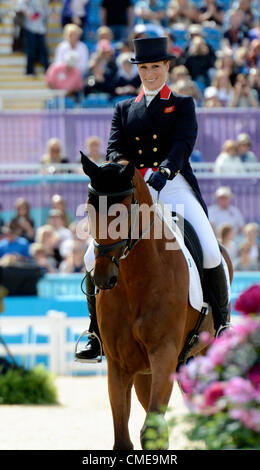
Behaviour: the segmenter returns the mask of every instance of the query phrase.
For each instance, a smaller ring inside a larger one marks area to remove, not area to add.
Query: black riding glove
[[[167,181],[168,177],[167,172],[163,173],[159,171],[158,171],[151,174],[147,182],[147,183],[157,191],[161,191],[165,185]]]

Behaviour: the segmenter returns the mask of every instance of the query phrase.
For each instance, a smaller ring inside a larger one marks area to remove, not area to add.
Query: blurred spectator
[[[78,54],[78,58],[77,67],[83,75],[85,74],[87,69],[89,56],[89,52],[88,48],[86,44],[80,40],[82,33],[82,29],[78,26],[74,24],[68,24],[64,26],[63,35],[63,40],[58,45],[55,52],[54,62],[58,64],[64,64],[66,55],[70,51],[76,51]]]
[[[107,26],[100,26],[97,31],[97,43],[103,39],[107,40],[111,42],[113,41],[113,33],[111,29]]]
[[[77,24],[83,31],[87,23],[87,16],[88,12],[89,0],[63,0],[63,7],[61,13],[61,23],[63,28],[67,24]]]
[[[244,172],[243,165],[238,154],[238,148],[236,142],[232,140],[225,141],[221,152],[218,156],[215,162],[215,173],[240,173]]]
[[[59,264],[61,263],[62,259],[59,248],[59,237],[55,229],[51,225],[45,224],[37,229],[36,234],[35,241],[36,243],[44,246],[46,253],[47,258],[49,262],[53,268],[58,268]]]
[[[209,86],[210,82],[209,75],[209,71],[214,65],[209,49],[205,41],[202,37],[196,36],[191,41],[186,58],[184,60],[184,64],[187,68],[192,79],[193,80],[200,83],[205,86]]]
[[[42,171],[44,173],[52,173],[61,172],[61,170],[56,168],[55,165],[60,164],[65,164],[69,163],[68,159],[63,156],[63,152],[62,145],[60,139],[53,137],[48,140],[46,144],[46,152],[41,158],[41,162],[43,166]]]
[[[237,246],[237,244],[234,239],[234,232],[233,227],[232,225],[227,223],[220,226],[218,232],[218,239],[221,244],[227,251],[230,257],[232,262],[236,259],[238,251]]]
[[[235,68],[238,76],[239,73],[246,74],[250,71],[249,70],[247,59],[247,56],[248,52],[247,48],[243,46],[244,47],[239,47],[234,53],[234,58]]]
[[[85,272],[84,255],[86,251],[86,246],[82,241],[76,240],[74,240],[71,249],[66,257],[62,262],[59,267],[59,271],[63,273],[76,273]]]
[[[234,3],[234,8],[236,8],[242,11],[244,15],[244,21],[243,19],[244,25],[248,28],[250,28],[252,23],[259,13],[252,6],[252,0],[239,0]]]
[[[65,227],[68,227],[71,221],[67,210],[65,201],[63,197],[59,194],[54,194],[51,198],[51,209],[59,210],[62,214],[63,219],[63,223]]]
[[[250,246],[250,250],[249,255],[251,261],[258,263],[260,262],[260,245],[258,241],[259,229],[258,224],[256,223],[249,223],[247,224],[246,224],[243,230],[246,240]]]
[[[187,0],[170,0],[167,6],[166,13],[168,22],[168,26],[174,28],[177,23],[184,25],[188,25],[192,23],[196,23],[198,19],[198,11],[194,3]]]
[[[12,227],[15,228],[20,237],[27,239],[31,243],[34,239],[35,235],[34,222],[30,214],[30,206],[27,200],[22,197],[20,197],[16,200],[15,205],[16,213],[15,217],[11,221]]]
[[[74,238],[73,237],[71,232],[65,225],[64,219],[62,211],[61,211],[57,209],[51,209],[49,212],[47,222],[55,231],[58,236],[59,240],[58,244],[60,252],[62,251],[62,243],[66,241],[67,240]]]
[[[255,90],[257,93],[258,97],[258,101],[260,104],[260,67],[258,68],[251,68],[249,71],[249,82],[250,88]]]
[[[202,95],[199,89],[196,84],[196,83],[189,79],[184,79],[186,80],[178,80],[174,85],[173,83],[170,87],[172,91],[178,94],[186,96],[190,96],[194,99],[196,106],[200,106],[202,102]]]
[[[177,60],[178,59],[182,56],[183,52],[182,48],[176,44],[176,38],[172,32],[170,30],[166,29],[165,30],[164,36],[167,36],[168,38],[168,53],[174,56],[174,58],[171,59],[170,66],[170,72],[173,68],[173,66],[176,66]],[[175,61],[174,60],[175,57]]]
[[[244,224],[244,220],[241,211],[236,207],[231,204],[231,199],[234,197],[229,187],[221,186],[216,190],[215,194],[216,200],[216,204],[209,206],[208,210],[209,218],[216,235],[222,224],[227,223],[231,224],[233,227],[235,236],[243,230]]]
[[[218,91],[215,87],[209,86],[211,87],[207,87],[204,92],[204,107],[211,108],[213,108],[222,107],[222,103],[220,101],[218,97]]]
[[[121,41],[127,39],[128,35],[131,30],[134,23],[134,11],[131,0],[120,0],[120,2],[117,0],[102,0],[101,7],[101,20],[103,25],[108,26],[112,30],[115,41]]]
[[[101,151],[101,139],[97,136],[91,136],[86,139],[85,144],[88,157],[89,158],[98,165],[99,165],[105,161],[105,158]]]
[[[253,39],[251,43],[250,44],[247,59],[249,67],[260,67],[260,39]]]
[[[202,6],[198,8],[199,14],[198,20],[201,24],[202,23],[206,21],[210,21],[215,22],[217,26],[218,25],[222,26],[224,18],[224,10],[222,6],[218,1],[214,0],[205,0]]]
[[[260,18],[256,18],[248,32],[248,35],[251,42],[254,39],[260,39]]]
[[[228,72],[224,70],[218,70],[215,74],[214,78],[212,81],[212,86],[216,88],[217,92],[217,96],[220,101],[222,105],[222,106],[227,107],[229,106],[232,100],[234,92],[229,77]]]
[[[135,12],[136,20],[137,24],[157,24],[162,25],[163,20],[166,19],[165,6],[163,0],[138,0],[135,5]]]
[[[6,255],[15,255],[19,259],[29,258],[29,248],[30,244],[28,240],[24,238],[19,236],[19,233],[15,224],[11,223],[1,228],[4,236],[0,241],[0,258]]]
[[[44,273],[53,273],[57,272],[55,265],[55,264],[51,258],[51,261],[48,257],[47,251],[44,245],[39,243],[32,243],[30,246],[30,251],[29,249],[30,254],[34,261],[37,265],[43,268]]]
[[[89,68],[86,80],[86,85],[84,89],[85,95],[92,93],[107,93],[114,96],[115,85],[116,81],[117,67],[115,59],[115,52],[113,48],[111,43],[107,40],[101,40],[97,45],[97,53],[92,54],[89,65]]]
[[[256,156],[252,151],[252,144],[251,139],[249,135],[245,133],[242,133],[238,135],[237,140],[238,150],[238,154],[239,156],[241,161],[245,163],[256,163],[258,160]]]
[[[24,12],[25,16],[25,21],[23,26],[25,45],[25,52],[27,57],[26,70],[27,75],[35,75],[35,63],[40,62],[45,70],[46,71],[49,65],[48,54],[48,50],[46,44],[45,37],[47,30],[47,26],[48,18],[51,12],[48,5],[50,0],[18,0],[17,5],[17,10]]]
[[[231,48],[241,46],[245,46],[249,43],[248,39],[247,28],[243,23],[244,18],[244,14],[242,10],[236,9],[238,10],[233,10],[229,11],[229,23],[227,28],[223,35],[228,44]]]
[[[185,80],[185,79],[189,78],[189,72],[186,66],[182,65],[177,65],[179,66],[174,67],[170,73],[169,78],[170,82],[174,84],[181,80]]]
[[[258,271],[259,269],[259,263],[250,259],[250,252],[251,248],[249,243],[248,242],[244,242],[240,245],[239,252],[239,256],[235,262],[233,263],[233,267],[235,271]]]
[[[62,89],[67,91],[67,96],[78,97],[78,92],[83,89],[83,79],[81,71],[77,68],[78,60],[78,52],[71,50],[66,53],[64,57],[64,63],[55,63],[51,64],[46,73],[46,81],[49,87],[53,89]]]
[[[247,76],[241,73],[237,76],[234,88],[234,94],[230,104],[231,107],[255,108],[258,107],[258,96],[255,90],[250,88],[249,81]]]
[[[117,96],[126,95],[130,95],[134,96],[138,94],[138,91],[141,85],[141,81],[138,72],[137,67],[128,60],[132,57],[132,54],[127,52],[119,55],[116,62],[117,62],[118,69],[117,74],[115,86],[115,93]]]
[[[228,51],[218,51],[218,57],[215,63],[215,71],[213,77],[214,78],[217,72],[217,71],[222,70],[226,72],[229,78],[230,82],[233,88],[236,78],[237,75],[240,71],[240,69],[236,63],[233,57],[233,53],[231,51],[227,50]]]

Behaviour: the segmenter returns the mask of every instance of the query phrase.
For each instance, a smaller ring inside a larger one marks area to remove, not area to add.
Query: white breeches
[[[211,225],[201,205],[197,199],[192,189],[182,175],[179,174],[172,180],[167,181],[166,185],[160,193],[160,201],[163,203],[171,206],[172,211],[178,212],[176,205],[183,205],[183,211],[181,215],[192,225],[195,230],[200,241],[203,253],[203,267],[206,269],[210,269],[219,265],[221,261],[221,255],[217,241]],[[91,271],[93,269],[95,260],[93,243],[91,242],[85,254],[84,259],[87,271]],[[157,191],[156,191],[148,185],[152,197],[155,201],[157,197]],[[152,171],[151,169],[148,169],[144,178],[147,181]]]

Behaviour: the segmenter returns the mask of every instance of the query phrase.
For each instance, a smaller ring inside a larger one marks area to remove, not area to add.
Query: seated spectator
[[[248,32],[248,36],[251,42],[254,39],[260,39],[260,18],[256,18],[250,27],[250,28]]]
[[[230,103],[231,108],[232,107],[255,108],[259,107],[257,92],[253,89],[250,88],[248,77],[241,73],[237,76],[234,88],[234,92],[233,97]]]
[[[207,108],[215,108],[222,107],[222,103],[220,101],[218,97],[218,91],[215,87],[209,86],[211,87],[207,87],[204,92],[204,102],[203,106]]]
[[[55,209],[51,209],[49,212],[47,222],[55,231],[58,236],[59,241],[58,243],[59,249],[61,252],[62,248],[62,243],[67,240],[73,238],[71,231],[65,226],[64,219],[62,211]]]
[[[16,226],[16,224],[10,223],[2,228],[2,232],[4,236],[0,241],[0,258],[6,255],[15,255],[18,260],[28,259],[30,257],[29,252],[29,248],[30,244],[28,240],[20,236]]]
[[[134,11],[131,0],[120,0],[120,2],[117,0],[102,0],[101,7],[101,21],[103,25],[108,26],[112,30],[115,41],[122,41],[127,39],[129,31],[132,29],[134,22]]]
[[[233,267],[235,271],[258,271],[259,269],[259,263],[250,259],[250,252],[251,248],[249,243],[247,242],[243,242],[240,246],[239,250],[239,254],[238,258],[234,261]]]
[[[87,16],[88,12],[89,0],[64,0],[62,9],[61,14],[61,23],[63,28],[67,24],[77,24],[83,31],[87,24]]]
[[[186,80],[178,80],[177,83],[170,86],[171,90],[176,93],[181,95],[193,97],[195,102],[196,106],[200,106],[202,102],[202,95],[199,89],[196,84],[196,83],[189,79],[184,79]]]
[[[58,268],[59,264],[61,263],[62,259],[59,248],[59,237],[55,229],[51,225],[45,224],[37,229],[36,233],[35,242],[41,245],[43,245],[46,251],[46,255],[49,261],[53,267]]]
[[[135,15],[137,24],[150,24],[154,23],[157,24],[162,25],[163,20],[166,19],[166,16],[164,4],[161,0],[138,0],[135,5]]]
[[[63,197],[59,194],[54,194],[51,198],[51,209],[59,210],[62,214],[64,226],[67,228],[71,221],[66,207],[66,203]]]
[[[77,67],[83,75],[85,74],[87,69],[89,57],[89,53],[88,48],[86,44],[80,40],[82,33],[82,29],[78,26],[74,24],[68,24],[64,27],[63,34],[64,40],[59,43],[55,51],[54,63],[60,64],[64,64],[66,55],[70,51],[76,51],[78,54],[78,58]]]
[[[239,0],[234,2],[234,7],[242,11],[244,15],[244,25],[249,29],[254,21],[258,16],[258,12],[257,11],[252,5],[253,4],[252,0]]]
[[[247,28],[243,23],[244,19],[244,14],[241,10],[237,9],[232,9],[234,10],[229,11],[229,15],[228,26],[224,34],[224,38],[227,42],[227,43],[231,48],[241,46],[247,46],[249,41],[248,39]]]
[[[233,88],[237,76],[240,70],[240,69],[235,62],[234,58],[233,57],[233,53],[229,50],[225,50],[227,51],[218,51],[217,56],[218,54],[218,57],[215,63],[215,72],[213,76],[213,80],[215,76],[217,72],[217,71],[222,70],[226,72],[229,78],[230,82]]]
[[[223,25],[224,17],[224,10],[220,3],[219,3],[215,0],[205,0],[202,6],[198,8],[199,13],[198,20],[199,23],[204,23],[202,22],[208,21],[215,22],[217,26],[218,25],[221,26]]]
[[[168,27],[175,27],[176,24],[188,25],[192,23],[196,23],[198,19],[198,12],[195,4],[187,0],[170,0],[167,6],[166,14],[167,16]]]
[[[205,86],[209,86],[210,82],[209,75],[209,70],[213,67],[214,63],[211,56],[209,49],[204,39],[201,37],[196,36],[191,42],[188,51],[186,58],[184,60],[184,64],[187,68],[192,79],[193,80],[200,83]]]
[[[128,60],[132,57],[132,53],[123,53],[118,56],[117,61],[118,70],[116,78],[115,87],[115,92],[116,96],[129,95],[136,96],[138,93],[141,85],[141,81],[136,66]]]
[[[209,219],[214,230],[216,234],[217,234],[222,224],[227,223],[231,224],[233,227],[235,236],[241,232],[244,226],[244,219],[241,212],[238,208],[231,204],[231,199],[234,197],[229,187],[221,186],[216,190],[215,194],[216,200],[216,204],[209,206],[208,211]]]
[[[85,144],[87,154],[89,159],[90,159],[98,165],[99,165],[105,161],[105,158],[101,151],[101,139],[97,136],[91,136],[86,139]]]
[[[238,252],[237,245],[237,244],[234,239],[234,232],[233,227],[232,225],[227,223],[220,226],[218,232],[218,239],[221,244],[227,251],[230,257],[232,262],[234,262],[237,257]]]
[[[250,88],[255,90],[257,94],[258,98],[258,102],[260,103],[260,68],[251,68],[249,71],[249,82]]]
[[[43,166],[42,171],[42,173],[50,173],[52,174],[57,172],[61,172],[61,170],[55,167],[55,165],[64,164],[62,163],[67,164],[69,163],[68,159],[63,156],[63,151],[61,141],[57,138],[52,137],[48,140],[46,144],[46,152],[41,158],[41,162]]]
[[[248,64],[250,68],[255,68],[260,66],[260,39],[253,39],[251,43],[250,44],[248,53],[247,58]]]
[[[233,173],[231,174],[241,173],[244,171],[243,164],[240,159],[238,155],[238,148],[236,142],[230,139],[230,140],[225,141],[221,152],[218,156],[215,162],[215,173]]]
[[[72,247],[70,251],[66,257],[62,262],[59,267],[59,271],[63,273],[78,273],[85,272],[86,270],[84,262],[84,255],[86,251],[86,246],[83,242],[78,240],[74,240],[73,243]]]
[[[81,71],[77,68],[78,58],[78,53],[75,51],[68,51],[64,57],[65,63],[55,63],[51,64],[46,73],[46,81],[48,86],[53,89],[62,89],[67,91],[67,96],[70,96],[74,98],[78,98],[78,94],[83,88],[83,79]]]
[[[25,198],[21,197],[16,200],[15,205],[16,213],[15,217],[11,221],[12,227],[15,228],[20,237],[27,239],[31,243],[34,239],[35,235],[34,222],[30,214],[30,206],[28,202]]]
[[[101,40],[98,44],[96,53],[92,54],[89,65],[89,68],[86,80],[86,85],[84,89],[84,94],[87,95],[90,93],[107,93],[114,97],[116,78],[117,70],[117,66],[115,60],[115,52],[110,42],[106,40]]]
[[[251,139],[249,135],[245,133],[242,133],[238,135],[237,140],[238,150],[238,154],[240,158],[241,161],[245,163],[256,163],[258,160],[256,156],[252,151],[252,144]]]
[[[97,44],[102,40],[106,40],[110,42],[112,42],[114,38],[112,30],[107,26],[103,26],[105,25],[101,26],[97,29],[97,38],[96,42]]]
[[[55,265],[48,257],[47,251],[44,245],[39,243],[33,243],[30,245],[30,249],[29,251],[31,256],[36,264],[42,268],[44,273],[53,273],[57,272]]]
[[[174,56],[175,57],[171,59],[170,66],[169,70],[171,71],[176,65],[179,58],[182,56],[183,52],[182,48],[176,44],[176,38],[173,33],[169,30],[164,29],[166,30],[165,31],[164,36],[167,36],[168,38],[168,51],[170,55]]]
[[[230,103],[232,100],[234,92],[229,77],[228,73],[224,70],[218,70],[215,75],[213,80],[212,81],[212,86],[214,86],[217,90],[217,95],[223,107],[228,107]]]
[[[248,52],[247,48],[243,46],[244,47],[239,47],[234,53],[234,64],[236,72],[236,75],[241,74],[248,74],[249,70],[247,59]]]
[[[260,245],[258,241],[259,229],[259,227],[257,223],[250,223],[246,224],[243,230],[246,240],[250,246],[250,250],[249,254],[250,260],[259,264],[260,260]]]
[[[188,68],[183,65],[179,65],[175,67],[174,67],[170,73],[169,78],[170,82],[173,84],[177,83],[180,80],[184,80],[190,78]]]

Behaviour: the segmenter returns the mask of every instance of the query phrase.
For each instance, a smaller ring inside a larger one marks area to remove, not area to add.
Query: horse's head
[[[120,260],[128,246],[129,238],[129,234],[131,227],[131,203],[133,202],[134,186],[132,181],[135,170],[134,162],[121,161],[120,163],[108,162],[98,166],[81,152],[81,160],[84,173],[90,177],[88,204],[88,211],[91,233],[94,239],[95,255],[95,263],[93,275],[95,284],[101,289],[110,289],[114,287],[117,281],[119,265]]]

